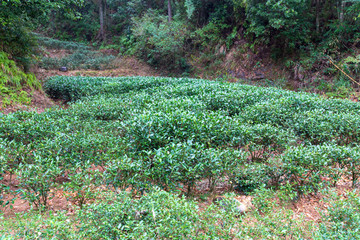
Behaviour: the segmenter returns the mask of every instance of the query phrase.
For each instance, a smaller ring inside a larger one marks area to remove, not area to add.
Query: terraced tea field
[[[360,218],[357,187],[360,173],[360,104],[346,100],[328,99],[312,94],[204,80],[147,77],[99,78],[62,76],[49,78],[44,87],[50,97],[70,102],[68,109],[50,109],[44,113],[20,112],[0,116],[0,154],[3,202],[12,201],[12,196],[23,199],[36,209],[53,209],[53,200],[57,194],[63,194],[64,201],[72,204],[73,213],[69,216],[68,206],[56,211],[46,211],[47,215],[35,213],[26,216],[34,222],[12,220],[11,214],[4,217],[2,231],[6,239],[31,239],[35,236],[45,239],[263,239],[302,239],[358,238]],[[310,221],[295,212],[289,205],[316,196],[325,199],[323,215],[316,221]],[[240,215],[232,199],[245,194],[253,197],[252,208]],[[211,204],[211,199],[218,195],[225,195],[224,204]]]

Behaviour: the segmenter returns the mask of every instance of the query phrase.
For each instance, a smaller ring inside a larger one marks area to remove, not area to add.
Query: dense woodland
[[[3,0],[0,4],[0,239],[301,239],[360,239],[360,106],[358,102],[360,59],[360,0],[68,0]],[[47,101],[50,105],[38,109],[40,101]]]
[[[301,63],[305,69],[311,63],[315,69],[325,54],[339,61],[344,52],[352,54],[359,43],[359,22],[360,2],[356,0],[239,0],[202,0],[198,1],[192,0],[167,1],[163,0],[88,0],[26,1],[6,0],[1,3],[0,19],[1,23],[1,50],[8,53],[19,62],[23,64],[32,56],[35,40],[28,32],[37,31],[58,39],[91,43],[97,46],[114,48],[125,54],[133,54],[157,66],[165,65],[171,69],[189,70],[188,57],[195,52],[216,54],[214,49],[224,46],[229,50],[238,40],[246,40],[247,47],[256,52],[269,51],[273,60],[285,62]],[[313,58],[311,62],[308,58]]]

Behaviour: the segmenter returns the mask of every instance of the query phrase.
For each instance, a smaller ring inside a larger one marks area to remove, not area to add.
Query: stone
[[[244,214],[247,210],[247,206],[246,205],[242,203],[237,200],[235,200],[239,202],[239,204],[236,208],[236,211],[240,213],[238,214]]]
[[[213,202],[217,205],[221,206],[224,211],[230,210],[232,209],[228,209],[234,207],[236,208],[234,209],[238,214],[239,215],[244,214],[248,209],[246,205],[242,203],[238,200],[234,198],[228,198],[230,199],[223,197],[217,197],[213,199]]]
[[[220,47],[219,52],[221,54],[225,54],[226,52],[226,46],[224,45]]]
[[[60,66],[59,71],[63,72],[67,72],[68,71],[67,67],[61,67]]]
[[[251,79],[256,80],[260,80],[265,79],[265,75],[261,72],[259,71],[255,71],[255,76]]]
[[[148,212],[143,210],[141,211],[135,211],[135,220],[141,220],[144,216],[148,215]]]

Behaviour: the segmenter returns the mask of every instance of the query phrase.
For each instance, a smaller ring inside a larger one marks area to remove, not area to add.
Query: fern
[[[1,103],[2,107],[16,103],[20,104],[29,103],[31,102],[31,98],[28,95],[23,89],[26,88],[41,90],[41,86],[40,82],[36,79],[35,75],[31,73],[25,73],[18,67],[17,67],[15,62],[9,59],[8,55],[4,52],[0,52],[0,93]]]

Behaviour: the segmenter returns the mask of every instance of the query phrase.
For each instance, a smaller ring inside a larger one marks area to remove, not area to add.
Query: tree
[[[29,22],[23,21],[24,23],[28,23],[39,20],[44,20],[52,9],[64,9],[70,14],[72,11],[70,7],[73,4],[77,5],[81,5],[84,0],[29,0],[25,1],[17,0],[3,0],[0,4],[0,25],[4,26],[8,25],[13,24],[23,19],[31,20]]]
[[[102,42],[106,40],[106,31],[105,22],[107,6],[107,1],[105,0],[93,0],[93,1],[97,6],[98,4],[99,10],[99,19],[100,27],[98,36],[100,40]]]
[[[75,5],[81,5],[84,0],[29,0],[25,1],[19,0],[2,0],[0,3],[0,50],[9,53],[12,58],[22,65],[27,66],[29,62],[29,57],[31,56],[34,44],[32,37],[28,30],[30,28],[35,24],[47,20],[50,12],[54,9],[64,9],[68,15],[74,15],[74,12],[71,7]]]

